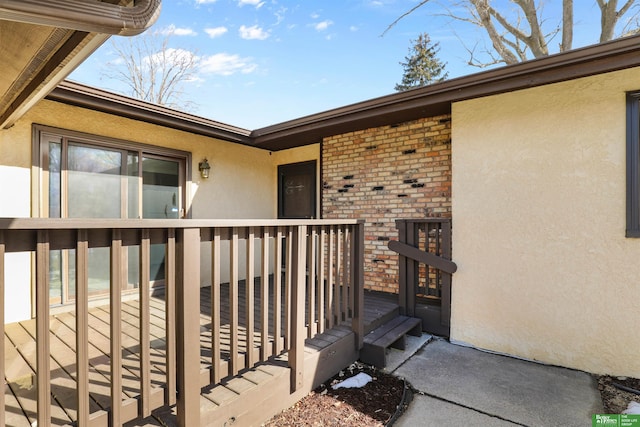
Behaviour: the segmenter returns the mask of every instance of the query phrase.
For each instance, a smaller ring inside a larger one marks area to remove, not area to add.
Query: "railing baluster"
[[[304,341],[306,337],[304,321],[305,291],[305,278],[306,274],[305,261],[306,257],[305,254],[306,226],[302,225],[297,227],[289,235],[292,239],[291,245],[292,257],[291,310],[291,315],[292,327],[290,341],[290,348],[288,358],[291,371],[291,392],[294,392],[302,387],[304,378]]]
[[[0,307],[5,307],[5,238],[4,231],[0,230]],[[4,328],[5,322],[4,308],[0,312],[0,378],[5,378],[5,337],[4,339],[5,332]],[[3,391],[0,395],[0,427],[5,427],[5,395]]]
[[[233,227],[230,246],[230,261],[231,265],[230,278],[230,291],[229,289],[230,299],[229,307],[230,313],[230,369],[229,375],[236,375],[239,370],[237,361],[239,352],[238,347],[238,326],[239,322],[238,305],[238,250],[239,242],[238,229]]]
[[[407,297],[406,315],[412,317],[415,313],[415,305],[418,277],[418,273],[419,263],[411,259],[407,258],[407,268],[406,272],[407,288],[406,298]],[[406,244],[412,246],[416,246],[417,242],[417,227],[415,222],[410,221],[406,223]]]
[[[407,303],[408,286],[407,271],[408,260],[404,255],[399,255],[398,260],[399,282],[399,302],[400,314],[404,315],[408,312]],[[396,227],[398,231],[399,242],[403,243],[407,242],[407,220],[396,220]]]
[[[316,242],[317,230],[312,226],[309,231],[307,240],[308,244],[308,258],[307,262],[308,268],[307,293],[308,297],[308,318],[307,322],[308,324],[307,337],[310,338],[317,332],[316,319]]]
[[[183,427],[198,427],[200,423],[200,284],[200,229],[196,228],[178,229],[177,242],[177,250],[178,254],[176,269],[178,273],[176,286],[177,314],[177,330],[181,332],[177,335],[178,382],[178,400],[177,404],[178,426]]]
[[[166,350],[165,358],[166,362],[166,388],[165,403],[170,406],[176,404],[176,297],[176,246],[175,229],[169,229],[167,232],[167,239],[165,253],[165,328]]]
[[[50,366],[49,305],[49,234],[47,230],[39,230],[37,234],[36,257],[36,340],[37,355],[36,357],[37,389],[37,426],[46,426],[50,424],[51,420],[51,399]]]
[[[151,370],[150,353],[150,308],[149,304],[150,282],[150,242],[148,229],[143,229],[141,233],[140,254],[140,269],[139,273],[140,277],[139,294],[139,333],[140,367],[140,390],[139,415],[143,418],[150,416],[151,412],[150,406],[151,384],[150,374]]]
[[[335,296],[334,291],[334,245],[335,235],[333,227],[329,227],[329,240],[328,245],[327,268],[327,317],[327,328],[329,329],[333,328],[335,318],[334,317],[334,309],[335,305],[334,300]]]
[[[122,249],[122,232],[118,229],[113,229],[112,234],[110,257],[110,343],[111,393],[111,425],[116,426],[122,424],[122,342],[121,313],[121,294],[124,283],[124,252]]]
[[[87,230],[78,230],[77,234],[76,257],[76,374],[77,385],[76,392],[78,406],[77,415],[77,419],[78,425],[88,425],[90,413],[89,400],[89,368],[88,345],[88,323],[89,319],[88,310],[88,234]]]
[[[327,316],[326,315],[327,311],[325,301],[325,285],[326,251],[326,230],[324,226],[321,225],[318,245],[318,257],[319,255],[318,265],[318,333],[323,333],[325,329]]]
[[[269,344],[269,337],[268,333],[269,329],[269,255],[270,235],[269,228],[263,227],[261,235],[262,242],[261,261],[261,277],[260,281],[261,285],[261,336],[260,361],[266,361],[271,354],[268,348]]]
[[[213,228],[213,239],[211,251],[212,258],[211,265],[211,276],[212,280],[211,287],[211,310],[212,324],[211,328],[212,338],[212,359],[211,382],[215,384],[219,383],[221,379],[221,336],[220,332],[221,312],[221,306],[220,302],[221,296],[221,277],[220,273],[221,265],[221,241],[220,228]]]
[[[345,275],[348,286],[348,316],[351,320],[354,314],[355,297],[354,293],[355,286],[353,280],[353,271],[354,267],[353,263],[354,255],[353,248],[356,226],[345,225],[346,231],[348,237],[345,244],[345,256],[346,260],[345,265],[346,274]]]
[[[255,277],[255,229],[249,226],[246,242],[246,275],[245,282],[246,288],[245,292],[246,304],[246,367],[251,368],[254,364],[254,345],[253,340],[254,336],[254,320],[255,315],[254,311]]]
[[[342,320],[346,322],[349,318],[349,310],[350,306],[349,299],[349,288],[348,257],[348,250],[349,228],[345,226],[342,232],[342,250],[341,254],[342,274],[341,278],[342,288]]]
[[[275,255],[274,278],[273,308],[274,342],[274,354],[277,355],[282,351],[281,331],[282,327],[281,318],[281,311],[282,271],[282,255],[283,234],[282,227],[278,227],[276,232],[275,247],[276,254]]]
[[[286,235],[285,268],[285,278],[284,301],[284,313],[285,317],[284,324],[284,348],[289,349],[291,345],[292,322],[291,315],[291,296],[293,252],[293,227],[288,227]]]

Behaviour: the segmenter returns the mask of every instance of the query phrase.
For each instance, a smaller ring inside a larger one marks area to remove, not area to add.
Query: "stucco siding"
[[[640,240],[625,238],[625,92],[640,88],[640,69],[618,72],[453,104],[452,172],[453,258],[459,268],[453,279],[451,340],[494,351],[596,373],[640,376],[640,335],[637,330],[640,302]]]
[[[159,126],[45,100],[39,103],[10,129],[0,131],[0,195],[3,201],[0,205],[0,217],[21,217],[38,216],[39,171],[32,163],[33,124],[36,124],[84,133],[95,136],[174,149],[191,153],[190,173],[186,185],[186,208],[194,219],[271,219],[277,216],[277,166],[279,161],[293,162],[319,158],[319,147],[288,150],[286,154],[274,156],[269,151],[227,142]],[[10,254],[20,259],[11,262],[12,268],[7,270],[9,292],[5,314],[7,321],[21,320],[31,316],[31,259],[29,254]],[[206,156],[211,166],[210,179],[201,179],[197,164]],[[203,245],[202,258],[205,266],[209,264],[210,254],[207,246]],[[210,284],[210,273],[204,270],[201,279],[203,284]],[[223,281],[228,280],[228,271],[222,277]],[[240,264],[240,271],[244,271],[244,266]]]

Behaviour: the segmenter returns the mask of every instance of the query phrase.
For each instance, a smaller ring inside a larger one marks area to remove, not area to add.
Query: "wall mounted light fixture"
[[[209,178],[209,174],[211,167],[209,164],[207,159],[206,158],[201,162],[199,164],[199,169],[201,176],[204,180]]]

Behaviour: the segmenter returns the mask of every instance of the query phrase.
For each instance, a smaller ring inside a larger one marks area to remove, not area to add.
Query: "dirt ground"
[[[625,410],[631,401],[635,401],[640,402],[640,395],[627,391],[621,389],[620,387],[636,390],[640,392],[640,379],[630,378],[619,378],[607,376],[600,376],[598,379],[598,386],[603,402],[605,413],[610,414],[618,414]]]
[[[291,408],[281,413],[264,424],[269,427],[294,426],[332,426],[359,427],[363,426],[374,427],[391,425],[401,414],[410,400],[411,392],[402,380],[394,376],[382,372],[370,366],[359,363],[355,363],[333,378],[323,384]],[[640,391],[640,379],[601,376],[597,378],[605,413],[616,414],[626,409],[630,401],[634,400],[640,402],[640,395],[620,389],[620,386]],[[331,386],[362,371],[369,374],[374,380],[362,388],[343,389],[333,390]]]

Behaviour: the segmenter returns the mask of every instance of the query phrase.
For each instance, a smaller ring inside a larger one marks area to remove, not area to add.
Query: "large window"
[[[627,170],[626,207],[626,237],[640,237],[640,91],[636,91],[627,93],[627,132],[626,155]]]
[[[185,201],[186,166],[190,162],[188,153],[126,142],[100,138],[68,131],[35,126],[35,152],[39,154],[38,163],[41,173],[38,203],[40,216],[54,218],[158,218],[176,219],[184,217]],[[73,250],[51,251],[50,262],[50,300],[52,304],[63,304],[73,301],[75,296],[75,254]],[[89,252],[89,292],[93,295],[104,295],[109,289],[108,248],[92,248]],[[163,285],[164,281],[164,245],[152,245],[150,276],[155,286]],[[139,247],[129,247],[126,264],[128,281],[123,291],[137,289],[139,282]]]

